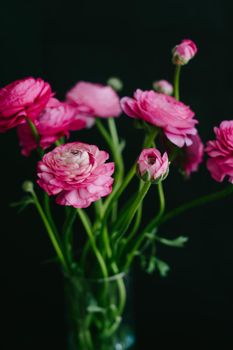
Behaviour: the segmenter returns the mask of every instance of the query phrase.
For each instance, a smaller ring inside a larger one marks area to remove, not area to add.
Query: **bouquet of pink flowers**
[[[68,92],[63,102],[55,98],[50,85],[41,79],[27,78],[13,82],[0,90],[0,133],[16,127],[22,155],[28,156],[34,151],[38,152],[39,161],[35,170],[37,174],[37,187],[30,181],[25,181],[23,185],[26,197],[13,205],[25,207],[30,204],[35,206],[47,232],[54,249],[57,261],[64,276],[68,315],[70,349],[86,350],[131,349],[133,342],[132,331],[125,324],[123,316],[127,297],[126,286],[128,273],[136,258],[140,259],[143,268],[150,273],[157,269],[164,277],[169,269],[166,263],[158,258],[156,251],[156,244],[162,244],[173,247],[183,247],[188,237],[180,236],[174,239],[168,239],[158,235],[158,228],[165,222],[189,209],[224,197],[233,193],[233,120],[222,122],[219,127],[214,128],[215,138],[204,147],[197,130],[198,121],[190,107],[179,100],[179,84],[181,68],[189,62],[197,53],[197,47],[192,40],[184,40],[172,50],[172,61],[175,65],[174,86],[164,80],[154,82],[152,90],[143,91],[138,88],[132,97],[119,98],[117,92],[122,89],[122,82],[116,78],[110,78],[107,86],[80,81]],[[204,156],[204,151],[208,154],[207,167],[213,179],[221,183],[225,178],[232,184],[220,191],[197,198],[167,212],[165,208],[165,196],[162,183],[168,176],[170,167],[178,168],[185,177],[190,177],[191,173],[196,172]],[[115,122],[122,113],[132,118],[136,127],[141,129],[144,135],[144,142],[136,160],[132,159],[132,167],[125,173],[123,154],[125,142],[119,138]],[[95,145],[78,141],[78,133],[74,135],[77,141],[68,142],[71,132],[95,126],[105,141],[109,152],[100,149]],[[142,225],[143,203],[149,190],[157,191],[158,197],[159,209],[145,226]],[[64,224],[58,228],[50,202],[54,200],[59,205],[64,207]],[[80,240],[75,236],[74,223],[78,217],[86,232],[85,240]],[[136,175],[139,182],[134,192],[128,190],[128,186]],[[93,206],[93,212],[84,209]],[[73,242],[78,240],[78,250]],[[43,190],[39,196],[39,189]]]

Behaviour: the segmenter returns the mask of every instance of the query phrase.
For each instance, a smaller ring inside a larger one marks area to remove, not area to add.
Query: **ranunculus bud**
[[[173,93],[173,88],[172,83],[171,85],[168,81],[164,80],[158,80],[160,81],[155,81],[153,84],[153,86],[154,90],[160,93],[163,93],[167,95],[172,95]]]
[[[159,183],[159,182],[164,180],[167,176],[169,171],[169,163],[168,156],[166,152],[165,152],[162,157],[160,151],[155,148],[147,148],[149,149],[144,149],[141,153],[138,159],[137,166],[137,173],[140,178],[144,181],[149,181],[153,183]]]
[[[123,82],[117,77],[111,77],[107,80],[107,84],[113,88],[114,90],[118,92],[122,90],[123,88]]]
[[[195,43],[191,40],[187,39],[184,39],[180,44],[175,46],[172,51],[173,56],[172,60],[175,65],[184,65],[188,63],[190,59],[191,59],[196,55],[197,51],[197,47]]]
[[[22,187],[23,191],[28,193],[32,193],[34,191],[34,187],[32,182],[28,180],[27,180],[23,182]]]

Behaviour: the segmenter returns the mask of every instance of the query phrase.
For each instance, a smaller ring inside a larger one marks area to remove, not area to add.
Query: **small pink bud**
[[[137,173],[140,178],[145,182],[149,181],[153,183],[157,183],[164,180],[167,176],[169,171],[169,164],[168,157],[166,152],[165,152],[162,157],[160,151],[154,148],[147,148],[149,149],[144,149],[141,153],[138,159],[137,166]]]
[[[184,39],[180,44],[175,46],[172,51],[173,56],[172,60],[175,65],[184,65],[188,63],[190,59],[191,59],[195,56],[197,52],[197,48],[196,44],[192,41],[188,39]]]
[[[164,80],[158,80],[160,81],[155,81],[153,84],[153,86],[154,90],[160,93],[163,93],[167,95],[172,95],[173,93],[173,88],[172,83],[171,85],[168,81]]]

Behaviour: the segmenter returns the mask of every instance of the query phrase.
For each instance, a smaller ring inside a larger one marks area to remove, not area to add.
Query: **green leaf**
[[[10,207],[17,208],[18,208],[18,213],[22,212],[28,205],[33,204],[34,204],[33,198],[28,196],[23,198],[21,199],[23,200],[16,202],[10,203]]]
[[[189,238],[185,236],[180,236],[174,239],[168,239],[160,237],[157,236],[156,239],[161,243],[168,246],[182,248],[186,242],[187,242]]]
[[[90,313],[100,313],[105,314],[106,310],[103,308],[93,304],[94,305],[90,305],[87,307],[87,311]]]
[[[149,260],[148,265],[146,271],[148,274],[152,274],[155,270],[156,268],[156,264],[157,262],[155,257],[153,255]]]
[[[159,272],[162,277],[166,277],[167,275],[170,270],[170,266],[165,262],[156,258],[155,257],[156,261],[156,266]]]
[[[119,145],[119,152],[121,152],[122,153],[126,145],[126,141],[122,139]]]

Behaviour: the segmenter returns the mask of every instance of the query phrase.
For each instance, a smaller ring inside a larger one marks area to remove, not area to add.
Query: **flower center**
[[[149,157],[148,155],[147,162],[149,165],[152,165],[156,163],[156,158],[154,156],[150,155]]]

